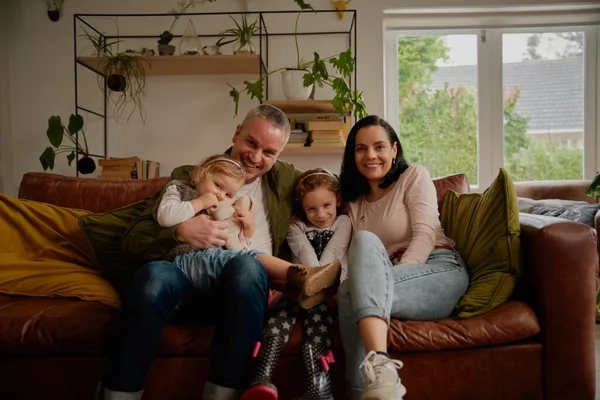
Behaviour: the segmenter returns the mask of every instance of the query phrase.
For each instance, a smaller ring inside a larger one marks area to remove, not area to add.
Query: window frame
[[[597,98],[600,94],[600,41],[598,37],[600,33],[600,18],[592,18],[599,22],[591,23],[589,13],[583,18],[578,18],[578,12],[560,19],[569,23],[559,23],[556,15],[552,15],[551,22],[548,17],[532,16],[525,18],[521,15],[518,26],[512,26],[506,21],[507,26],[491,25],[487,27],[481,24],[490,21],[489,14],[474,16],[470,20],[473,26],[460,26],[459,22],[466,20],[464,14],[447,14],[441,19],[431,19],[429,14],[421,16],[420,22],[414,19],[414,14],[407,13],[411,18],[411,26],[405,28],[399,27],[397,14],[384,21],[384,87],[385,118],[399,133],[398,90],[397,37],[403,35],[434,35],[477,34],[478,106],[478,130],[477,134],[478,152],[477,162],[478,182],[470,186],[473,191],[482,191],[490,185],[504,162],[503,101],[503,47],[502,38],[504,34],[523,33],[540,33],[570,31],[584,31],[584,89],[583,100],[584,104],[583,149],[583,179],[592,179],[600,167],[600,102]],[[509,17],[500,20],[510,21]],[[434,22],[436,27],[431,26]]]

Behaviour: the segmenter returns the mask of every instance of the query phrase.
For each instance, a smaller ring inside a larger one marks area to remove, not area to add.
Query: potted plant
[[[106,37],[102,34],[92,35],[83,27],[84,33],[82,36],[88,39],[94,47],[94,55],[101,57],[100,61],[98,62],[97,69],[101,75],[106,77],[106,85],[112,92],[119,92],[114,104],[114,112],[117,119],[121,117],[128,102],[132,102],[134,107],[129,117],[134,113],[137,108],[143,121],[145,121],[145,116],[142,99],[145,94],[146,80],[146,70],[151,68],[150,62],[139,53],[135,51],[129,50],[122,52],[118,52],[118,45],[122,40],[118,39],[111,42],[107,41]],[[117,50],[112,49],[116,44]],[[99,84],[103,87],[102,83]]]
[[[283,72],[284,87],[286,81],[295,82],[295,88],[302,90],[304,100],[309,97],[315,84],[321,86],[326,85],[332,88],[335,93],[332,103],[337,112],[341,114],[348,112],[354,113],[358,119],[366,116],[367,112],[361,92],[350,89],[346,81],[352,75],[355,60],[350,49],[336,55],[323,58],[315,51],[313,60],[305,61],[300,56],[298,41],[298,25],[299,19],[303,12],[310,10],[316,12],[312,6],[303,0],[294,0],[300,9],[296,19],[294,34],[297,58],[295,65],[268,71],[254,82],[244,81],[244,87],[241,91],[231,85],[230,95],[233,99],[235,108],[234,114],[237,115],[240,95],[244,93],[252,99],[256,98],[261,102],[263,98],[264,79],[277,72]],[[292,75],[299,75],[301,80],[294,81]],[[334,72],[330,73],[328,66],[333,68]],[[294,98],[295,92],[289,95]],[[289,89],[284,89],[284,93]]]
[[[254,47],[252,41],[253,36],[261,30],[258,19],[249,24],[247,20],[247,14],[242,14],[240,23],[230,15],[229,16],[237,26],[234,28],[227,29],[219,33],[222,36],[233,36],[233,39],[236,43],[236,50],[234,50],[234,54],[254,54]]]
[[[173,55],[175,51],[175,46],[170,44],[174,36],[172,31],[181,15],[185,13],[190,7],[194,7],[203,3],[208,2],[213,2],[217,0],[179,0],[177,4],[177,8],[173,8],[167,12],[174,15],[174,19],[171,25],[168,30],[166,30],[161,33],[157,42],[159,55]]]
[[[54,22],[58,21],[60,17],[60,11],[64,0],[46,0],[47,8],[47,14],[50,20]]]
[[[593,179],[591,183],[588,187],[586,191],[586,195],[592,197],[597,198],[595,199],[600,198],[600,171],[598,171]]]
[[[69,123],[68,127],[63,124],[60,116],[51,116],[48,121],[47,136],[50,142],[51,146],[47,147],[40,156],[39,160],[45,172],[48,169],[53,170],[55,163],[56,154],[68,153],[67,158],[69,167],[76,156],[76,151],[83,156],[77,160],[77,168],[80,173],[87,174],[92,173],[96,168],[95,161],[90,157],[104,157],[99,155],[91,154],[88,149],[87,141],[83,127],[84,122],[82,116],[72,114],[69,119]],[[65,145],[62,143],[65,137],[70,143]],[[83,141],[79,141],[79,132]]]

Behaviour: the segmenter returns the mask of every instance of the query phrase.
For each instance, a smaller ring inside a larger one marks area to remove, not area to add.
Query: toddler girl
[[[186,244],[180,244],[170,251],[165,258],[175,263],[185,274],[195,287],[202,288],[207,279],[217,278],[226,262],[239,254],[246,254],[256,258],[262,263],[271,279],[278,281],[284,281],[289,278],[303,296],[310,296],[310,290],[325,288],[336,289],[339,284],[340,262],[335,260],[322,267],[312,268],[301,265],[292,265],[288,262],[253,249],[247,250],[254,232],[254,219],[250,208],[235,207],[233,218],[241,225],[240,240],[243,248],[220,248],[198,249]],[[197,214],[218,212],[221,206],[231,206],[237,192],[245,182],[245,174],[241,166],[237,161],[226,155],[215,155],[206,159],[192,172],[190,182],[172,180],[166,186],[155,214],[156,220],[163,227],[171,227],[193,217]]]
[[[269,316],[261,341],[255,348],[255,357],[248,388],[243,394],[241,400],[276,400],[278,396],[277,388],[272,384],[272,377],[279,354],[291,335],[297,318],[302,318],[303,322],[302,356],[305,376],[305,392],[301,399],[327,400],[332,398],[329,364],[335,361],[330,349],[333,337],[333,321],[328,304],[324,301],[335,294],[335,287],[331,286],[318,292],[308,291],[309,297],[301,291],[298,295],[298,302],[302,309],[295,303],[286,299],[282,300]],[[295,189],[294,217],[289,230],[287,239],[293,255],[292,261],[308,265],[325,265],[337,259],[342,260],[343,267],[341,280],[345,279],[346,254],[351,235],[351,223],[348,215],[338,215],[341,203],[339,180],[325,169],[318,168],[304,172]],[[288,278],[288,285],[293,283],[293,279]]]

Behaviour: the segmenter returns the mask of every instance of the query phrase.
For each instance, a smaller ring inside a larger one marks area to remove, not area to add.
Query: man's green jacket
[[[272,254],[282,258],[288,256],[286,237],[291,217],[294,185],[302,172],[290,164],[280,161],[276,161],[272,168],[260,178],[267,183],[267,202],[272,239]],[[161,228],[154,217],[154,211],[163,194],[163,190],[160,190],[149,199],[145,209],[134,221],[125,234],[123,240],[123,247],[125,252],[149,261],[163,258],[169,251],[179,243],[174,237],[174,228]],[[171,175],[171,179],[189,181],[191,172],[195,166],[186,165],[176,168]]]

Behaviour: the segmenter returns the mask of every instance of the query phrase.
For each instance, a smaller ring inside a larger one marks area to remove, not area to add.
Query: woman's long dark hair
[[[402,146],[396,133],[389,123],[375,115],[371,115],[363,118],[356,123],[352,128],[347,138],[341,169],[340,179],[341,185],[342,200],[353,202],[360,196],[368,194],[371,190],[368,181],[358,170],[355,160],[356,135],[360,129],[371,126],[381,126],[387,133],[391,145],[397,144],[397,152],[395,160],[390,170],[381,180],[378,186],[381,188],[386,188],[396,181],[399,177],[409,166],[404,158]]]

